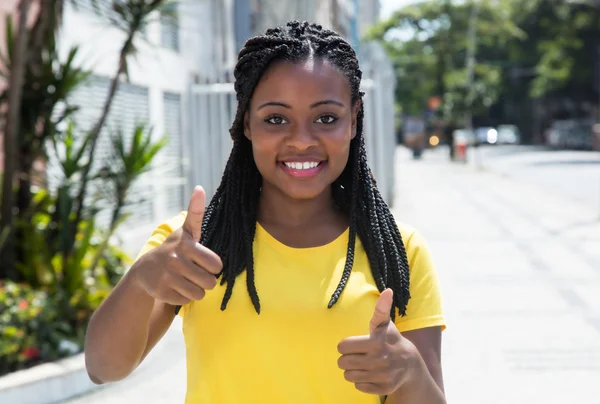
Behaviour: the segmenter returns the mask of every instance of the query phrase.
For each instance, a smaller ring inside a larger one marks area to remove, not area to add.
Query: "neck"
[[[277,190],[263,186],[258,209],[258,218],[259,222],[268,223],[276,225],[282,225],[286,227],[296,227],[308,225],[315,223],[323,223],[339,216],[339,213],[335,207],[332,194],[330,187],[320,195],[312,199],[300,200],[290,198]]]

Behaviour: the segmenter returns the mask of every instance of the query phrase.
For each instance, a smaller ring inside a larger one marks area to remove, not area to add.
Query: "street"
[[[443,364],[446,392],[449,403],[474,404],[595,403],[600,370],[600,220],[598,193],[588,192],[600,182],[598,153],[574,157],[590,164],[548,164],[553,170],[538,162],[554,159],[551,151],[517,149],[504,158],[500,158],[501,149],[486,151],[483,157],[491,164],[484,170],[475,170],[472,164],[450,164],[445,148],[426,152],[421,160],[414,160],[404,148],[397,150],[396,200],[393,209],[397,219],[417,227],[428,241],[439,273],[448,325],[443,337]],[[69,402],[73,404],[116,403],[182,403],[185,389],[185,365],[179,319],[140,369],[127,380]],[[516,172],[526,166],[526,174],[522,177]]]
[[[475,164],[479,163],[501,173],[512,176],[518,176],[519,179],[566,196],[574,201],[592,205],[600,215],[600,153],[592,152],[561,150],[550,150],[544,147],[534,146],[484,146],[477,150],[470,150],[470,163]]]

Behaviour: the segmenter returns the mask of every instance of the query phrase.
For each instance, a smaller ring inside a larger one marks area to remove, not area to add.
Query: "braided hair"
[[[331,186],[334,201],[349,219],[349,240],[345,265],[342,277],[328,304],[329,309],[338,301],[350,276],[354,260],[356,236],[360,237],[367,255],[376,285],[381,292],[388,287],[394,290],[394,300],[391,315],[395,319],[396,308],[404,316],[409,298],[409,270],[406,252],[401,236],[389,208],[382,198],[368,165],[363,134],[363,120],[362,93],[359,89],[362,75],[355,51],[340,35],[319,25],[293,21],[284,26],[270,29],[263,35],[249,39],[239,53],[234,73],[238,105],[235,119],[230,130],[233,145],[221,182],[205,212],[200,242],[222,257],[221,285],[228,283],[222,302],[221,310],[225,310],[230,299],[237,276],[246,270],[247,289],[256,312],[260,314],[260,300],[255,286],[253,248],[262,178],[254,162],[251,143],[244,135],[244,118],[256,85],[269,65],[275,61],[303,62],[310,57],[324,59],[346,76],[351,88],[352,104],[360,103],[357,119],[356,135],[351,142],[349,160],[342,173]]]

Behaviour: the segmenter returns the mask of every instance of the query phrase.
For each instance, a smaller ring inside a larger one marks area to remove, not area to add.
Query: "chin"
[[[309,200],[317,198],[323,194],[326,190],[330,188],[329,185],[328,187],[310,188],[310,189],[299,187],[295,187],[289,188],[291,187],[280,188],[281,192],[289,198],[295,200]]]

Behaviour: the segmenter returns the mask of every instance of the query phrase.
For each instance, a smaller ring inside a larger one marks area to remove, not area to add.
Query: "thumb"
[[[200,240],[203,219],[205,211],[205,207],[206,195],[204,189],[200,186],[196,186],[191,197],[189,204],[186,218],[183,225],[183,230],[189,234],[196,241]]]
[[[370,322],[370,331],[371,333],[380,326],[385,325],[391,321],[390,314],[393,302],[393,290],[388,288],[383,291],[380,295],[376,304],[373,316]]]

